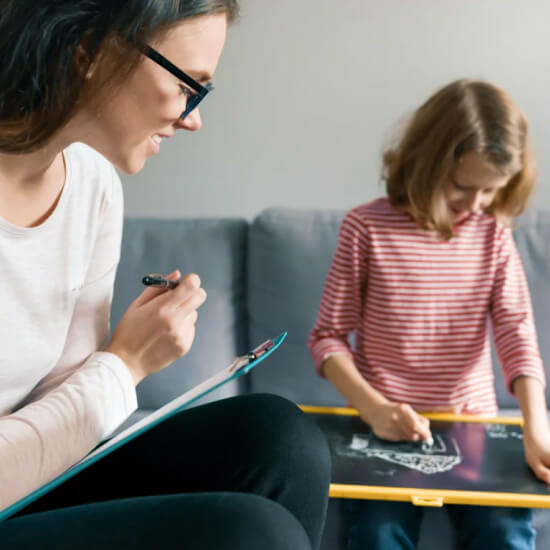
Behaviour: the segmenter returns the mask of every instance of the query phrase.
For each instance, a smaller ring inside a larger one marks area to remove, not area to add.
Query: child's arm
[[[347,336],[360,326],[367,282],[368,250],[368,229],[359,209],[353,209],[345,216],[340,229],[337,249],[326,280],[317,320],[307,343],[319,374],[327,378],[336,388],[359,412],[362,419],[368,423],[379,437],[390,440],[429,440],[431,436],[428,419],[418,416],[409,405],[391,403],[369,385],[356,368]]]
[[[358,412],[361,418],[370,425],[375,434],[382,439],[394,441],[404,441],[431,440],[431,432],[429,426],[429,420],[417,414],[409,405],[390,402],[376,390],[361,376],[354,363],[352,358],[347,355],[332,355],[323,362],[321,368],[325,376]]]
[[[512,387],[520,405],[524,421],[523,433],[526,459],[536,476],[543,481],[550,484],[550,426],[548,420],[547,407],[543,387],[539,380],[526,376],[520,376],[513,381]]]
[[[356,209],[348,212],[342,222],[339,232],[337,248],[327,275],[316,322],[306,342],[319,375],[324,376],[321,365],[328,356],[335,354],[353,356],[348,338],[349,334],[356,330],[362,321],[361,314],[365,297],[368,255],[368,238],[366,224]]]
[[[509,390],[517,397],[524,419],[524,445],[527,462],[540,480],[550,483],[550,431],[544,394],[545,376],[538,346],[529,291],[521,260],[510,229],[505,229],[499,237],[498,262],[490,308],[496,347]]]
[[[490,304],[490,312],[493,328],[495,345],[509,391],[513,394],[512,384],[518,377],[527,376],[537,379],[544,388],[546,382],[544,370],[538,344],[529,290],[523,266],[510,229],[506,227],[498,237],[498,261]]]

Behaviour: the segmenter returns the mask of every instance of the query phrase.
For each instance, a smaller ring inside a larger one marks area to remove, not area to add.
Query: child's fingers
[[[550,469],[546,466],[540,461],[536,461],[536,463],[532,465],[532,469],[534,473],[538,479],[544,482],[548,485],[550,485]]]
[[[397,426],[401,434],[402,440],[409,441],[418,441],[418,429],[417,415],[413,409],[408,404],[400,404],[397,408],[396,417],[397,415]]]
[[[419,438],[427,442],[432,440],[432,435],[430,425],[430,420],[425,417],[418,415],[419,423],[420,428],[416,431],[419,435]]]
[[[432,437],[429,425],[429,420],[426,418],[421,416],[412,409],[409,405],[404,404],[400,406],[400,412],[402,416],[404,427],[409,440],[415,441],[422,440],[426,441],[431,440]]]

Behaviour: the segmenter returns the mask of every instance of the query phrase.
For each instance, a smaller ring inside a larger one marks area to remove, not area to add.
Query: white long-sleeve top
[[[118,426],[137,406],[134,384],[128,369],[116,355],[100,351],[108,339],[110,308],[115,274],[120,254],[123,214],[121,183],[114,169],[102,156],[83,144],[74,144],[65,151],[66,178],[59,202],[50,217],[38,227],[20,228],[0,218],[0,510],[15,502],[61,473],[81,458]]]

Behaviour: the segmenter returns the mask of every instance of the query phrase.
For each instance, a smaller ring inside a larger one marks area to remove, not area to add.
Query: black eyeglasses
[[[180,115],[180,119],[184,119],[188,114],[194,110],[205,97],[213,88],[212,83],[208,83],[203,86],[172,63],[157,51],[151,47],[146,45],[140,48],[145,55],[168,71],[181,81],[187,86],[186,90],[188,91],[185,111]],[[194,93],[187,89],[190,88],[196,93]]]

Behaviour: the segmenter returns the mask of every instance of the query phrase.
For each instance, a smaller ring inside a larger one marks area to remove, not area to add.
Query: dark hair
[[[0,0],[0,130],[0,152],[24,153],[39,149],[62,127],[70,120],[80,106],[97,96],[98,88],[107,84],[111,86],[121,82],[140,62],[142,55],[135,45],[146,44],[160,37],[183,19],[224,12],[231,23],[238,15],[238,0],[40,0]],[[100,77],[91,90],[86,77],[93,63]]]

